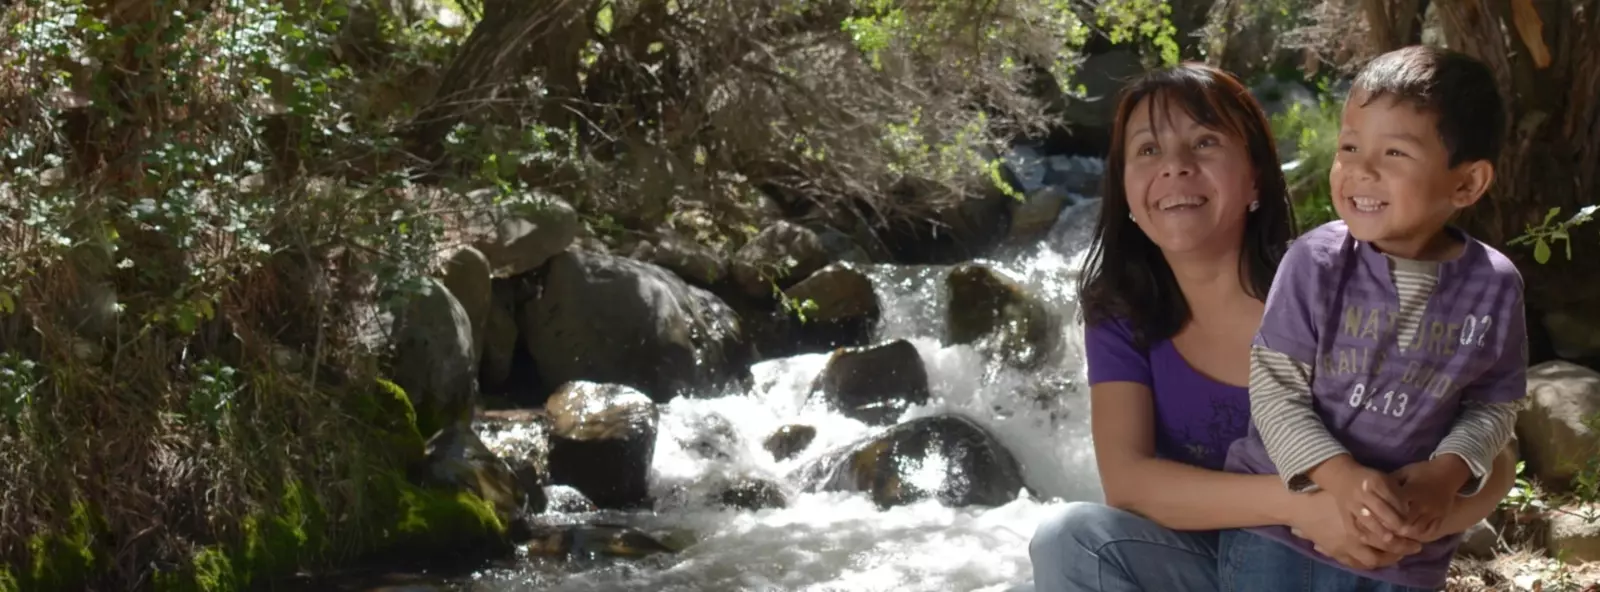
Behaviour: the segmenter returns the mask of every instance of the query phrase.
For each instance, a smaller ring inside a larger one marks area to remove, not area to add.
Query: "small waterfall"
[[[1100,500],[1088,423],[1088,405],[1075,288],[1099,202],[1089,198],[1066,208],[1044,240],[981,261],[1044,300],[1061,321],[1062,341],[1054,357],[1031,371],[1016,370],[967,345],[942,345],[946,308],[943,286],[948,266],[870,266],[882,313],[874,341],[906,339],[915,345],[928,372],[932,396],[927,404],[908,408],[899,421],[941,414],[958,414],[982,425],[1015,456],[1035,497],[1020,491],[1017,500],[998,507],[948,508],[933,500],[881,510],[862,493],[802,492],[797,472],[806,465],[885,428],[869,426],[808,401],[809,387],[828,361],[828,354],[809,354],[765,361],[752,368],[756,386],[749,391],[706,397],[681,397],[663,406],[651,479],[656,511],[608,516],[642,528],[684,533],[694,542],[679,553],[591,566],[547,566],[534,561],[478,573],[469,584],[471,590],[650,591],[798,590],[803,591],[1011,591],[1032,581],[1027,546],[1036,525],[1056,511],[1063,500]],[[703,501],[727,482],[751,478],[778,484],[788,497],[788,507],[755,511],[729,509]],[[814,427],[816,439],[794,458],[777,462],[762,441],[780,428],[794,423]]]

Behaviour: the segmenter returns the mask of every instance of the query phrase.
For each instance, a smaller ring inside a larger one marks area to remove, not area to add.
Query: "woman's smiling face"
[[[1242,241],[1249,205],[1255,198],[1255,174],[1244,141],[1222,131],[1206,127],[1173,102],[1156,95],[1143,100],[1132,109],[1125,128],[1123,179],[1130,211],[1142,231],[1167,254],[1237,249]]]

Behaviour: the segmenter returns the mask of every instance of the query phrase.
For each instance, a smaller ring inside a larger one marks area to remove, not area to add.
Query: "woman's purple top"
[[[1153,393],[1156,449],[1160,457],[1221,471],[1230,443],[1246,435],[1249,422],[1249,402],[1247,388],[1222,383],[1200,374],[1184,359],[1170,339],[1154,342],[1148,350],[1137,347],[1127,321],[1119,319],[1086,327],[1085,347],[1090,385],[1113,381],[1135,382],[1147,385]]]

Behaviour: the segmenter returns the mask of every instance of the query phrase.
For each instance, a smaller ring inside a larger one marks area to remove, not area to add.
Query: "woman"
[[[1347,529],[1328,495],[1289,493],[1276,476],[1240,475],[1221,471],[1229,443],[1245,434],[1248,418],[1249,347],[1260,321],[1277,262],[1294,233],[1286,187],[1265,116],[1246,89],[1230,74],[1203,65],[1188,64],[1147,74],[1129,84],[1117,106],[1108,170],[1102,210],[1081,291],[1092,413],[1092,433],[1106,504],[1072,503],[1060,517],[1039,527],[1030,546],[1037,591],[1194,591],[1217,590],[1216,530],[1273,524],[1289,525],[1328,555],[1352,566],[1381,567],[1420,549],[1420,543],[1463,531],[1491,512],[1512,484],[1512,457],[1502,454],[1487,485],[1475,496],[1462,500],[1437,532],[1407,532],[1386,541]]]

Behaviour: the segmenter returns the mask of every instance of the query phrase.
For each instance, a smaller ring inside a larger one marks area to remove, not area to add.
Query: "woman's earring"
[[[1248,211],[1253,212],[1259,209],[1261,203],[1257,200],[1250,203],[1248,207]]]
[[[1133,213],[1130,211],[1128,215],[1129,220],[1137,222],[1136,221]]]

